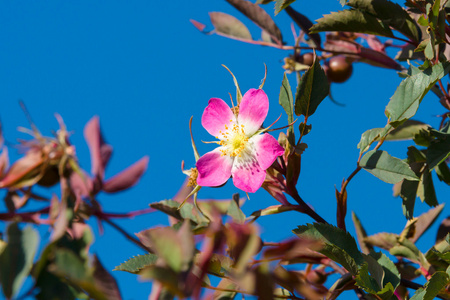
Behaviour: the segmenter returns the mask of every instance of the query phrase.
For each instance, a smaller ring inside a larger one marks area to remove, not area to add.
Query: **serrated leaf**
[[[297,0],[274,0],[276,1],[275,6],[275,15],[276,15],[284,9],[285,9],[291,4]]]
[[[270,34],[271,38],[277,42],[278,44],[282,44],[282,35],[280,30],[270,16],[266,12],[265,10],[258,6],[258,5],[246,0],[225,0],[232,5],[246,16],[257,25],[268,33]]]
[[[294,99],[292,93],[292,92],[286,73],[284,73],[282,83],[282,85],[280,89],[279,100],[279,104],[282,106],[286,113],[288,117],[288,122],[290,125],[293,121],[294,109]],[[294,137],[294,131],[293,126],[290,126],[289,131],[290,132],[289,137]],[[295,143],[296,142],[291,139],[291,143]]]
[[[450,63],[447,62],[443,64],[438,64],[419,73],[410,76],[401,82],[391,99],[386,108],[385,114],[390,119],[390,124],[397,128],[403,121],[414,116],[423,98],[426,94],[434,85],[437,81],[447,74],[450,68]]]
[[[439,293],[450,281],[449,276],[446,272],[439,271],[435,272],[423,288],[418,289],[414,295],[410,300],[433,300]]]
[[[394,184],[404,179],[413,180],[418,180],[416,174],[412,171],[407,163],[397,158],[393,157],[384,151],[378,150],[373,150],[368,152],[362,157],[359,165],[367,171],[385,182]]]
[[[360,142],[358,143],[357,148],[360,149],[360,153],[362,153],[368,150],[371,144],[379,138],[381,134],[384,130],[384,128],[376,128],[365,131],[361,136]]]
[[[372,34],[389,37],[393,37],[394,35],[387,25],[385,26],[373,16],[360,10],[343,10],[338,12],[333,12],[329,15],[325,15],[320,19],[316,20],[317,24],[313,25],[310,32],[314,33],[326,31],[342,31],[363,33]]]
[[[209,15],[212,23],[214,27],[217,34],[232,38],[247,40],[252,40],[250,32],[246,26],[239,20],[233,16],[222,12],[210,12]]]
[[[385,25],[393,28],[412,40],[417,42],[421,40],[421,32],[415,21],[411,17],[401,6],[393,2],[385,0],[350,0],[347,5],[364,11],[382,21]]]
[[[131,273],[136,274],[141,270],[146,267],[154,264],[158,258],[155,254],[149,253],[148,254],[142,255],[138,255],[129,259],[123,263],[117,266],[112,270],[115,271],[125,271]]]
[[[301,237],[305,237],[311,239],[319,240],[325,243],[324,247],[319,252],[339,263],[355,276],[358,272],[357,265],[363,264],[364,260],[362,254],[358,249],[354,238],[347,232],[328,224],[315,223],[313,224],[308,224],[305,226],[298,226],[298,228],[293,230],[294,233]]]
[[[295,108],[295,114],[298,115],[310,116],[313,115],[319,105],[325,98],[329,93],[329,85],[328,80],[317,58],[316,58],[313,64],[305,73],[301,78],[297,91],[296,95]]]
[[[0,275],[3,293],[9,299],[15,296],[20,289],[26,278],[31,270],[33,264],[33,260],[39,243],[39,235],[34,229],[28,226],[21,230],[17,223],[11,223],[6,230],[7,238],[7,244],[0,256],[0,262],[1,270]]]

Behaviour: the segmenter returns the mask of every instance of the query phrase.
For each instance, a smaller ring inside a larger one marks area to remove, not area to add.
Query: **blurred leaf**
[[[313,23],[304,15],[300,13],[295,10],[290,6],[289,6],[285,8],[286,13],[292,18],[292,19],[301,29],[307,35],[308,35],[311,40],[314,44],[316,48],[321,46],[321,39],[320,35],[316,33],[312,34],[309,32],[311,27],[313,26]]]
[[[149,157],[145,156],[135,163],[126,169],[109,179],[104,182],[103,187],[103,191],[109,193],[113,193],[121,191],[129,188],[135,185],[141,177],[146,170],[148,165]]]
[[[383,232],[373,235],[369,236],[365,238],[364,239],[365,242],[371,245],[387,250],[391,249],[391,248],[397,244],[397,241],[399,236],[396,234]]]
[[[21,230],[17,223],[12,223],[6,228],[7,240],[7,244],[0,256],[0,275],[3,293],[9,299],[15,296],[20,289],[26,278],[31,270],[33,264],[33,260],[39,243],[39,235],[34,229],[28,226]]]
[[[208,273],[212,274],[216,276],[223,277],[230,272],[231,269],[234,264],[233,260],[227,256],[221,254],[213,253],[209,261],[208,268]],[[197,253],[196,257],[197,259],[201,256]]]
[[[194,212],[194,206],[190,203],[185,203],[179,210],[180,203],[172,200],[162,200],[162,201],[150,204],[150,207],[154,208],[163,212],[170,216],[171,216],[181,221],[185,219],[188,219],[198,224],[200,223],[198,216]],[[200,206],[203,211],[203,208],[200,204]]]
[[[294,120],[293,116],[294,112],[294,101],[291,88],[288,79],[286,75],[286,73],[284,73],[282,83],[282,85],[280,89],[279,100],[279,104],[282,106],[286,113],[288,117],[288,123],[291,124]],[[291,144],[295,144],[294,135],[294,130],[292,124],[289,129],[290,134],[289,135],[290,140]]]
[[[258,234],[257,229],[254,225],[247,223],[242,224],[232,223],[228,223],[225,232],[227,245],[228,245],[230,257],[234,259],[235,263],[235,270],[238,274],[244,271],[247,265],[249,260],[256,254],[260,251],[261,247],[261,240]]]
[[[179,286],[180,282],[180,279],[175,271],[169,268],[164,267],[155,265],[151,265],[140,271],[139,274],[142,279],[149,279],[157,281],[162,284],[163,287],[172,294],[181,298],[185,298],[186,297],[181,290]]]
[[[241,224],[245,222],[246,217],[245,215],[239,207],[236,201],[230,201],[230,204],[228,208],[227,214],[232,217],[235,222]],[[239,194],[237,194],[237,199],[239,199]]]
[[[436,244],[442,241],[447,237],[448,239],[448,234],[450,231],[450,217],[448,217],[442,221],[439,227],[438,231],[436,235]],[[436,207],[435,209],[437,209]]]
[[[112,147],[105,142],[100,129],[99,118],[98,116],[93,116],[88,122],[85,126],[84,131],[84,136],[89,148],[90,153],[91,157],[91,172],[94,176],[98,176],[102,181],[104,174],[105,168],[108,162],[112,152]]]
[[[230,280],[226,278],[223,278],[220,282],[218,286],[219,289],[228,290],[230,291],[223,291],[217,290],[216,290],[213,295],[213,300],[232,300],[236,297],[237,293],[236,292],[232,292],[231,290],[237,290],[238,288],[237,284]]]
[[[413,180],[418,180],[416,174],[412,171],[407,163],[397,158],[390,156],[387,152],[379,150],[373,150],[368,152],[362,157],[359,165],[367,171],[385,182],[394,184],[404,179]]]
[[[403,212],[404,216],[408,219],[412,219],[414,216],[414,210],[418,187],[419,185],[419,181],[411,181],[406,179],[401,182],[401,188],[399,196],[402,198],[402,204]]]
[[[339,263],[355,276],[358,272],[358,265],[362,264],[364,261],[362,254],[358,249],[354,238],[347,232],[328,224],[315,223],[313,224],[308,224],[305,226],[298,226],[298,228],[293,230],[294,233],[300,237],[304,237],[321,241],[325,243],[324,247],[319,252]]]
[[[358,243],[363,253],[367,254],[373,251],[373,247],[369,244],[366,243],[364,239],[367,237],[367,234],[359,219],[356,214],[352,211],[352,218],[355,229],[356,234]]]
[[[101,292],[91,274],[91,272],[88,268],[87,264],[80,259],[73,251],[66,249],[60,249],[55,252],[55,258],[53,264],[50,265],[49,270],[54,274],[68,282],[76,288],[78,288],[86,292],[89,296],[91,298],[99,300],[108,300],[108,298]]]
[[[429,125],[419,121],[408,119],[410,120],[407,120],[403,123],[393,130],[387,135],[385,140],[392,141],[405,140],[409,140],[414,138],[420,131],[424,130],[428,131],[431,127]]]
[[[415,245],[410,241],[407,239],[400,240],[399,238],[398,243],[398,244],[389,249],[390,254],[396,256],[404,257],[416,263],[420,261],[420,256],[422,255]]]
[[[422,99],[426,94],[434,85],[437,81],[447,74],[450,68],[450,63],[447,62],[443,64],[437,64],[432,67],[414,75],[408,77],[401,82],[386,108],[385,114],[390,119],[390,123],[395,127],[399,126],[404,121],[414,116]]]
[[[297,91],[296,95],[295,110],[295,114],[298,115],[310,116],[313,115],[319,105],[322,101],[329,93],[329,85],[327,77],[325,73],[321,67],[319,62],[317,58],[316,58],[313,64],[305,73],[301,78]]]
[[[120,300],[122,299],[117,282],[114,278],[103,266],[96,255],[94,255],[93,265],[94,269],[93,275],[95,284],[97,288],[103,293],[108,300]]]
[[[411,300],[433,300],[446,285],[450,283],[448,271],[446,272],[439,271],[434,273],[427,283],[425,284],[424,288],[419,288],[415,293]]]
[[[417,194],[423,202],[427,203],[429,206],[434,207],[438,205],[440,203],[438,203],[433,183],[431,174],[428,168],[426,168],[422,174],[421,179],[417,192]]]
[[[210,12],[209,15],[212,23],[215,29],[215,32],[220,35],[231,38],[234,38],[246,40],[252,40],[251,34],[248,29],[243,23],[233,16],[225,13],[219,12]]]
[[[155,254],[150,253],[142,255],[138,255],[129,259],[123,263],[117,266],[112,270],[115,271],[125,271],[130,273],[137,274],[139,271],[148,266],[155,264],[158,258]]]
[[[382,24],[374,16],[360,10],[343,10],[338,12],[333,12],[329,15],[325,15],[320,19],[316,20],[317,24],[313,25],[310,32],[314,33],[326,31],[339,31],[354,32],[372,34],[389,37],[393,37],[393,34],[389,27]]]
[[[183,266],[183,261],[182,254],[183,256],[182,244],[175,230],[169,227],[158,227],[142,231],[136,234],[141,241],[148,247],[155,251],[156,255],[160,258],[174,271],[178,273],[179,272],[186,268],[186,266]]]
[[[421,31],[416,23],[407,12],[406,10],[396,3],[386,0],[351,0],[346,4],[354,8],[360,9],[382,21],[385,27],[391,27],[417,43],[421,40]]]
[[[265,10],[258,6],[258,5],[246,0],[225,0],[232,5],[246,16],[251,20],[257,25],[268,33],[278,44],[282,44],[282,36],[280,30],[272,19],[265,11]]]
[[[412,236],[408,238],[414,243],[424,234],[435,221],[442,211],[444,207],[444,203],[436,207],[431,209],[427,212],[422,214],[418,217],[416,222],[413,224],[414,228]]]
[[[365,131],[361,136],[360,142],[358,143],[357,148],[360,149],[360,153],[362,153],[368,150],[371,144],[379,138],[381,133],[384,131],[384,128],[376,128]]]

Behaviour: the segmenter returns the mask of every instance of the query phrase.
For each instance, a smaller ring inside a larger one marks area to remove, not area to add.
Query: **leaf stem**
[[[129,240],[136,245],[146,251],[150,253],[153,253],[153,251],[149,248],[144,245],[137,239],[132,236],[128,233],[122,228],[118,225],[109,219],[105,217],[101,216],[98,216],[100,219],[104,221],[110,225],[122,234]]]
[[[238,293],[250,295],[257,296],[257,294],[250,292],[232,289],[228,289],[215,287],[207,285],[205,285],[204,288],[205,288],[218,291],[227,292]],[[304,298],[301,298],[294,295],[273,295],[273,298],[277,298],[290,299],[304,300]]]

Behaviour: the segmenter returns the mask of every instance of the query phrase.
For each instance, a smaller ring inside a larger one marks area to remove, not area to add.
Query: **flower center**
[[[197,184],[198,170],[196,168],[192,168],[190,169],[191,173],[188,180],[187,186],[190,187],[195,187]]]
[[[231,129],[226,124],[225,126],[226,132],[221,132],[222,136],[219,144],[226,147],[226,149],[221,150],[223,156],[228,155],[232,157],[241,156],[241,152],[245,149],[249,138],[245,135],[244,125],[233,124]]]

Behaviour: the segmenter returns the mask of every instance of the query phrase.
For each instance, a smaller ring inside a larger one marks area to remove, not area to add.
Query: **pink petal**
[[[218,186],[223,184],[229,179],[231,175],[231,171],[234,159],[228,156],[222,156],[221,147],[219,147],[212,151],[205,154],[197,161],[196,166],[198,171],[197,184],[201,186]]]
[[[146,156],[140,159],[140,160],[121,172],[117,174],[113,177],[105,181],[103,185],[103,191],[109,193],[113,193],[121,191],[129,188],[136,184],[146,170],[148,163],[150,157]]]
[[[222,99],[216,98],[210,98],[208,105],[205,109],[202,116],[202,125],[209,133],[215,137],[219,137],[221,131],[225,132],[225,125],[229,125],[231,119],[234,124],[235,122],[235,117],[230,108]]]
[[[259,164],[263,170],[265,170],[270,167],[277,157],[284,154],[284,148],[280,146],[278,142],[274,137],[269,134],[265,133],[265,134],[255,136],[250,139],[254,144],[254,151],[257,161],[258,159]]]
[[[246,92],[241,101],[239,109],[238,122],[243,125],[247,136],[253,135],[262,125],[267,115],[269,107],[269,103],[268,98],[264,91],[260,89],[251,89]]]
[[[244,155],[241,157],[236,157],[231,171],[233,178],[233,182],[236,187],[244,191],[253,193],[257,191],[262,185],[264,181],[266,175],[266,171],[261,168],[256,158],[250,155]]]

